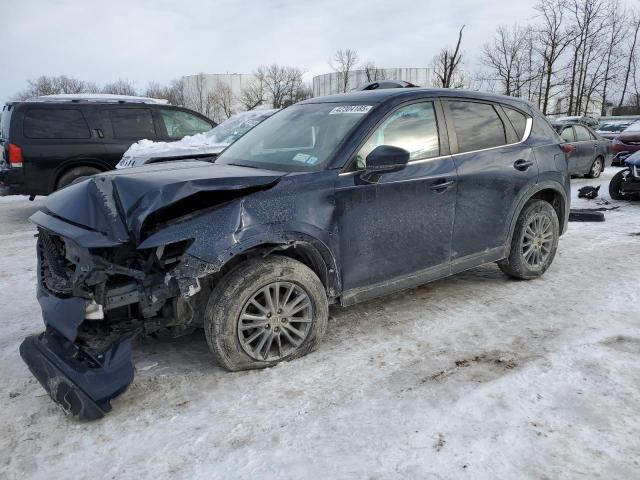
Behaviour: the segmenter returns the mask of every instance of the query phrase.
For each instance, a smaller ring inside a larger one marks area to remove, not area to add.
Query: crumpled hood
[[[44,205],[47,212],[70,223],[86,227],[103,234],[111,240],[124,243],[130,240],[139,241],[141,229],[146,218],[155,212],[194,195],[205,192],[228,191],[269,187],[276,183],[285,173],[230,165],[221,165],[198,161],[181,161],[155,164],[123,170],[106,172],[65,188],[49,196]]]

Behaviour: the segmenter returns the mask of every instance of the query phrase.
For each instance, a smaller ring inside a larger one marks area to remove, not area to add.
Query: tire
[[[629,172],[629,169],[624,169],[615,174],[612,178],[609,184],[609,193],[611,198],[615,200],[624,200],[625,198],[624,194],[621,193],[621,187],[624,180],[625,173]]]
[[[69,185],[73,183],[82,177],[87,177],[101,172],[102,171],[94,167],[84,166],[81,166],[72,168],[61,175],[57,182],[56,186],[56,190],[60,189]]]
[[[511,241],[510,253],[507,258],[498,262],[499,268],[507,275],[513,278],[527,280],[537,278],[544,274],[551,264],[556,254],[560,230],[558,216],[553,207],[547,201],[532,199],[526,203],[517,221]],[[534,232],[533,239],[529,239]]]
[[[227,370],[234,371],[270,367],[282,361],[288,361],[305,355],[314,349],[326,331],[328,316],[328,300],[323,284],[315,273],[304,264],[284,256],[273,255],[265,258],[250,259],[221,278],[209,299],[205,313],[204,325],[207,342],[217,363]],[[281,313],[276,302],[272,311],[267,305],[265,290],[276,298],[275,290],[279,288],[277,298],[284,303]],[[309,307],[296,314],[292,310],[308,303]],[[267,313],[256,308],[256,303],[271,311],[268,319]],[[293,309],[287,306],[298,300],[299,295],[302,299]],[[304,323],[295,321],[301,315],[305,316]],[[300,337],[292,328],[305,335]],[[291,287],[290,296],[285,294]],[[290,314],[290,318],[283,317]]]
[[[587,178],[599,178],[601,174],[604,169],[604,163],[602,158],[601,157],[597,157],[594,161],[591,167],[589,172],[584,176]]]

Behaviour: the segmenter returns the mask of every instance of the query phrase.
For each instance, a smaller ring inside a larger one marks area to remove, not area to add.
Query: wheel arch
[[[530,190],[522,197],[517,206],[511,220],[508,238],[507,239],[506,248],[507,256],[510,249],[512,237],[515,229],[516,223],[523,209],[527,202],[533,199],[538,199],[548,201],[557,213],[562,235],[566,230],[569,213],[569,202],[566,194],[563,188],[559,185],[553,182],[546,182],[537,185]]]

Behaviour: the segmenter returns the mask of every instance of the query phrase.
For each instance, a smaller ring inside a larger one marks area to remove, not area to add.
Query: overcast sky
[[[112,0],[99,2],[88,0],[0,0],[0,43],[2,50],[0,73],[0,103],[25,87],[27,80],[42,75],[68,75],[102,84],[121,77],[135,81],[136,87],[142,88],[151,80],[165,82],[183,75],[199,73],[249,73],[259,65],[274,63],[297,66],[307,71],[306,78],[329,71],[328,60],[338,48],[351,48],[358,51],[362,60],[372,60],[380,67],[415,67],[428,66],[436,52],[446,44],[455,44],[458,28],[466,23],[463,45],[469,69],[480,49],[500,24],[527,23],[532,17],[534,0],[420,0],[395,2],[387,0],[169,0]]]

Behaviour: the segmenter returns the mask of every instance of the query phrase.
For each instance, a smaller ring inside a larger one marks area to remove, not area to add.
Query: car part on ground
[[[348,305],[415,286],[494,261],[509,275],[526,279],[542,275],[553,261],[559,237],[566,228],[569,206],[569,178],[563,142],[543,116],[529,103],[510,98],[460,90],[382,89],[309,100],[287,108],[258,125],[224,151],[215,163],[195,161],[161,163],[98,174],[49,196],[44,209],[31,217],[38,227],[38,297],[47,331],[37,340],[24,340],[24,359],[54,400],[72,412],[89,418],[109,409],[109,401],[129,384],[130,336],[163,333],[176,337],[204,327],[213,356],[229,370],[265,367],[306,354],[317,344],[326,328],[329,304]],[[120,370],[105,360],[117,356]],[[63,403],[73,394],[72,406]]]
[[[169,106],[166,101],[137,97],[95,94],[40,96],[26,101],[8,102],[3,108],[0,124],[0,194],[47,195],[59,188],[68,185],[81,176],[113,169],[131,144],[141,139],[174,140],[184,136],[209,130],[216,124],[200,114],[181,107]]]
[[[280,109],[256,109],[237,114],[222,122],[209,131],[190,136],[171,142],[165,142],[153,141],[145,139],[131,145],[116,166],[117,169],[127,168],[144,164],[165,161],[192,159],[206,159],[212,162],[219,153],[258,124],[278,111]]]
[[[600,188],[600,184],[596,187],[591,186],[587,186],[581,187],[578,191],[578,198],[594,199],[598,197],[598,193]]]
[[[603,212],[598,209],[571,209],[569,216],[569,222],[605,222],[605,216]]]
[[[635,200],[640,199],[640,151],[625,158],[624,162],[626,167],[615,174],[612,178],[609,184],[609,193],[612,199],[619,200]]]

